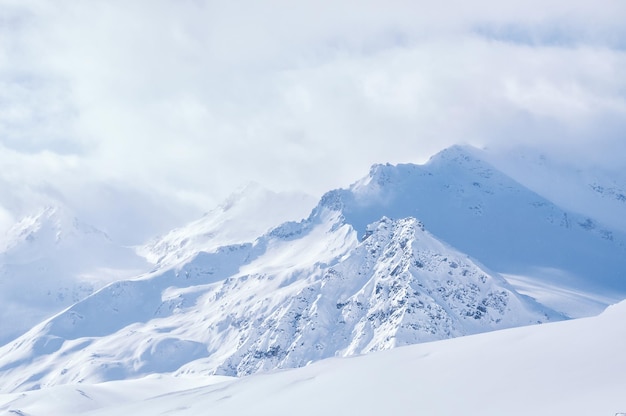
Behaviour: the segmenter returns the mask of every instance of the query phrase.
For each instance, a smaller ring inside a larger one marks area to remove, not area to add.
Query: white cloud
[[[8,231],[15,222],[15,218],[13,218],[12,214],[1,206],[0,207],[0,236],[2,236]],[[0,246],[2,246],[4,240],[0,237]]]
[[[620,0],[594,2],[440,2],[433,4],[410,1],[271,2],[149,1],[2,1],[0,30],[0,159],[9,200],[24,200],[43,193],[68,201],[86,213],[99,207],[79,197],[86,189],[119,191],[121,196],[140,188],[141,198],[122,198],[115,212],[139,212],[142,204],[162,199],[151,224],[157,224],[159,210],[173,222],[177,210],[193,216],[252,178],[275,189],[298,189],[314,193],[345,185],[366,173],[370,163],[420,161],[447,145],[460,141],[481,144],[520,142],[569,151],[572,157],[583,155],[604,163],[624,164],[616,148],[624,150],[623,134],[626,129],[626,29],[626,9]],[[112,225],[112,214],[102,219]],[[101,197],[110,203],[115,196]]]

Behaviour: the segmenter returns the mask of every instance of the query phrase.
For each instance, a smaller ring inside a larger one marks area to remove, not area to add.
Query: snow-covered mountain
[[[520,184],[474,155],[473,148],[454,146],[436,155],[425,165],[375,165],[369,175],[349,188],[330,192],[324,197],[325,201],[343,212],[347,222],[362,234],[366,225],[384,215],[394,218],[415,217],[420,219],[433,234],[500,273],[526,277],[531,280],[545,282],[577,290],[615,295],[609,302],[621,299],[626,293],[626,237],[624,233],[605,225],[593,218],[567,211]],[[574,312],[578,304],[573,304],[566,312]]]
[[[10,229],[0,244],[0,345],[10,341],[43,320],[68,307],[112,281],[130,278],[154,268],[181,261],[202,251],[210,251],[224,245],[250,241],[282,222],[306,217],[314,205],[313,197],[299,193],[274,193],[252,183],[232,195],[222,204],[199,220],[135,249],[116,244],[102,231],[77,219],[66,207],[50,206],[22,219]]]
[[[356,355],[405,345],[565,318],[550,305],[571,316],[588,314],[625,295],[626,237],[593,218],[563,210],[478,158],[471,149],[456,146],[441,152],[424,165],[375,165],[369,175],[348,188],[327,192],[305,221],[289,221],[269,230],[276,218],[290,215],[288,211],[257,221],[271,210],[263,204],[264,198],[236,198],[196,222],[145,245],[140,252],[157,263],[153,271],[131,280],[116,281],[40,324],[0,350],[0,391],[19,391],[77,382],[85,383],[140,377],[155,373],[245,375],[278,368],[300,367],[327,357]],[[522,295],[500,273],[540,301],[550,300],[548,307]],[[530,285],[540,277],[543,286]]]
[[[244,375],[277,368],[296,367],[327,357],[346,356],[497,329],[561,319],[560,315],[518,294],[503,279],[480,268],[464,255],[434,238],[413,217],[395,221],[384,218],[368,227],[363,241],[359,241],[353,228],[344,222],[344,215],[322,203],[307,220],[297,223],[286,223],[252,243],[223,247],[212,253],[200,253],[194,259],[179,266],[134,280],[114,283],[38,326],[24,336],[0,350],[1,391],[23,390],[74,382],[91,382],[138,377],[156,372],[203,373],[230,375]]]
[[[0,251],[0,336],[0,345],[27,331],[42,320],[72,305],[112,281],[131,277],[149,268],[148,263],[134,253],[133,249],[116,245],[106,234],[92,226],[81,222],[63,208],[57,207],[48,207],[33,215],[23,218],[8,231]]]

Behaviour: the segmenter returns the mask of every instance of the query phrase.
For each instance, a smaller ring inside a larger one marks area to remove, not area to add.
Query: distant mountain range
[[[256,187],[245,190],[196,222],[150,242],[137,250],[152,263],[152,270],[129,280],[118,279],[85,297],[91,289],[75,296],[79,300],[0,349],[0,391],[20,391],[68,383],[127,379],[154,373],[245,375],[278,368],[299,367],[327,357],[346,356],[511,327],[547,322],[591,313],[626,295],[626,237],[622,231],[591,216],[564,210],[487,163],[476,149],[456,146],[443,151],[423,165],[375,165],[367,176],[348,188],[327,192],[305,220],[296,221],[288,206],[305,207],[306,198],[267,193]],[[101,245],[85,245],[92,234],[107,242],[101,234],[83,226],[73,247],[106,254]],[[53,227],[34,240],[46,242],[41,252],[45,259],[63,229],[74,229],[67,225],[57,230]],[[25,243],[19,239],[4,251],[7,258],[18,259]],[[109,264],[121,264],[122,252],[114,251]],[[71,250],[61,252],[62,264],[71,264]],[[32,249],[24,258],[31,266],[37,257]]]
[[[133,249],[115,244],[104,232],[80,221],[63,207],[46,207],[33,215],[25,217],[9,230],[0,251],[0,345],[5,343],[31,328],[41,321],[79,301],[110,282],[132,277],[149,268],[149,263],[135,253]]]

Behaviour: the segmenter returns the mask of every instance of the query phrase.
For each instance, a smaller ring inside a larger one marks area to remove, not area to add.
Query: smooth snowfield
[[[566,286],[562,284],[556,284],[549,279],[543,276],[534,276],[510,275],[503,274],[502,276],[514,287],[517,292],[531,297],[544,305],[549,305],[556,310],[563,311],[567,311],[570,318],[578,318],[592,316],[596,315],[602,312],[607,306],[620,300],[618,295],[608,296],[591,292],[586,292],[582,290]],[[553,271],[548,270],[546,275]]]
[[[528,148],[521,147],[498,153],[496,149],[484,151],[475,150],[474,154],[490,163],[502,172],[561,207],[595,219],[613,228],[626,233],[626,217],[623,212],[626,207],[626,176],[623,169],[606,169],[600,165],[593,168],[578,165],[574,166],[559,162],[548,156]]]
[[[626,341],[626,302],[621,302],[596,317],[518,328],[399,348],[352,358],[329,359],[301,368],[232,379],[165,377],[106,383],[95,385],[65,385],[37,391],[0,395],[0,410],[3,414],[46,415],[54,414],[73,415],[205,415],[209,414],[232,415],[359,415],[460,415],[612,415],[626,409],[626,356],[623,352]]]

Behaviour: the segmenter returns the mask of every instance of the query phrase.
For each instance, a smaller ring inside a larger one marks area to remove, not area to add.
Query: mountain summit
[[[349,224],[362,234],[368,224],[384,215],[395,219],[409,217],[419,218],[433,234],[500,273],[530,276],[543,280],[552,280],[557,284],[589,290],[626,294],[626,280],[623,273],[626,268],[626,235],[610,228],[595,219],[564,210],[510,178],[477,156],[479,151],[463,146],[454,146],[434,156],[425,165],[374,165],[367,176],[346,189],[331,191],[323,197],[322,204],[330,208],[340,210]]]

